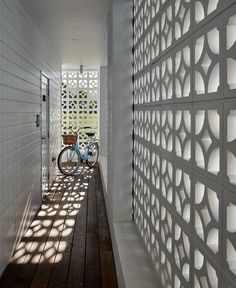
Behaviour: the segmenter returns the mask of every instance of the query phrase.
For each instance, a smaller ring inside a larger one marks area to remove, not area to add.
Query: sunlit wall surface
[[[201,287],[208,288],[236,287],[236,146],[236,61],[236,2],[228,0],[178,0],[174,1],[156,0],[134,0],[134,179],[134,215],[136,224],[159,273],[163,287]]]
[[[60,130],[56,128],[60,125],[60,63],[53,51],[47,44],[35,22],[31,13],[23,1],[15,0],[8,1],[0,0],[0,164],[0,270],[0,275],[9,261],[12,253],[31,222],[41,203],[42,196],[41,185],[41,127],[36,125],[36,118],[41,112],[41,105],[40,74],[42,70],[50,79],[50,147],[49,152],[50,182],[52,182],[57,171],[56,161],[51,160],[57,156],[60,149],[59,141],[60,137]]]

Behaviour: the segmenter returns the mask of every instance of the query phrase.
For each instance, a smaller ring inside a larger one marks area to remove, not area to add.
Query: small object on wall
[[[80,65],[79,72],[81,74],[83,74],[84,69],[82,68],[84,68],[83,65]]]
[[[39,126],[40,128],[40,114],[36,114],[36,121],[35,121],[37,129]]]

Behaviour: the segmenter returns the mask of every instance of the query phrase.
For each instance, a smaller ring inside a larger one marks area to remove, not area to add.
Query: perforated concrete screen
[[[71,71],[63,71],[62,74],[62,133],[65,134],[71,133],[69,127],[73,127],[74,130],[76,130],[80,127],[91,127],[92,130],[95,131],[98,137],[98,118],[99,96],[98,91],[99,75],[98,70],[84,70],[82,74],[81,72],[76,70]],[[79,137],[82,142],[86,141],[87,137],[85,133],[87,130],[81,129],[79,133]]]
[[[236,287],[236,1],[224,0],[177,0],[173,1],[155,0],[134,0],[134,7],[134,170],[133,174],[134,184],[134,215],[136,223],[160,276],[163,287],[230,288]]]

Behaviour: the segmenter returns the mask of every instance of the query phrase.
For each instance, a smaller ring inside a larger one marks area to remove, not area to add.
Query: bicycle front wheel
[[[97,143],[93,143],[88,146],[88,158],[86,162],[87,164],[90,168],[94,166],[98,160],[99,152],[99,147]]]
[[[68,146],[70,147],[65,147],[60,153],[58,157],[58,167],[61,173],[67,176],[73,175],[78,169],[81,163],[81,158],[79,152],[72,146]]]

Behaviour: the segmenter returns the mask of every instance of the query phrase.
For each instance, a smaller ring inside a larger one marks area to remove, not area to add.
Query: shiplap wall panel
[[[235,131],[236,123],[236,0],[134,0],[134,171],[133,175],[134,193],[134,218],[140,232],[165,288],[236,288],[236,224],[235,220],[236,210],[236,135]]]
[[[15,245],[24,232],[31,219],[41,202],[41,135],[40,128],[36,128],[35,122],[36,114],[41,113],[40,84],[40,71],[44,72],[50,79],[50,176],[50,182],[52,182],[56,172],[56,162],[51,159],[57,156],[60,149],[60,112],[61,108],[60,89],[60,62],[43,38],[23,0],[0,0],[0,164],[0,251],[0,274],[7,263]]]

